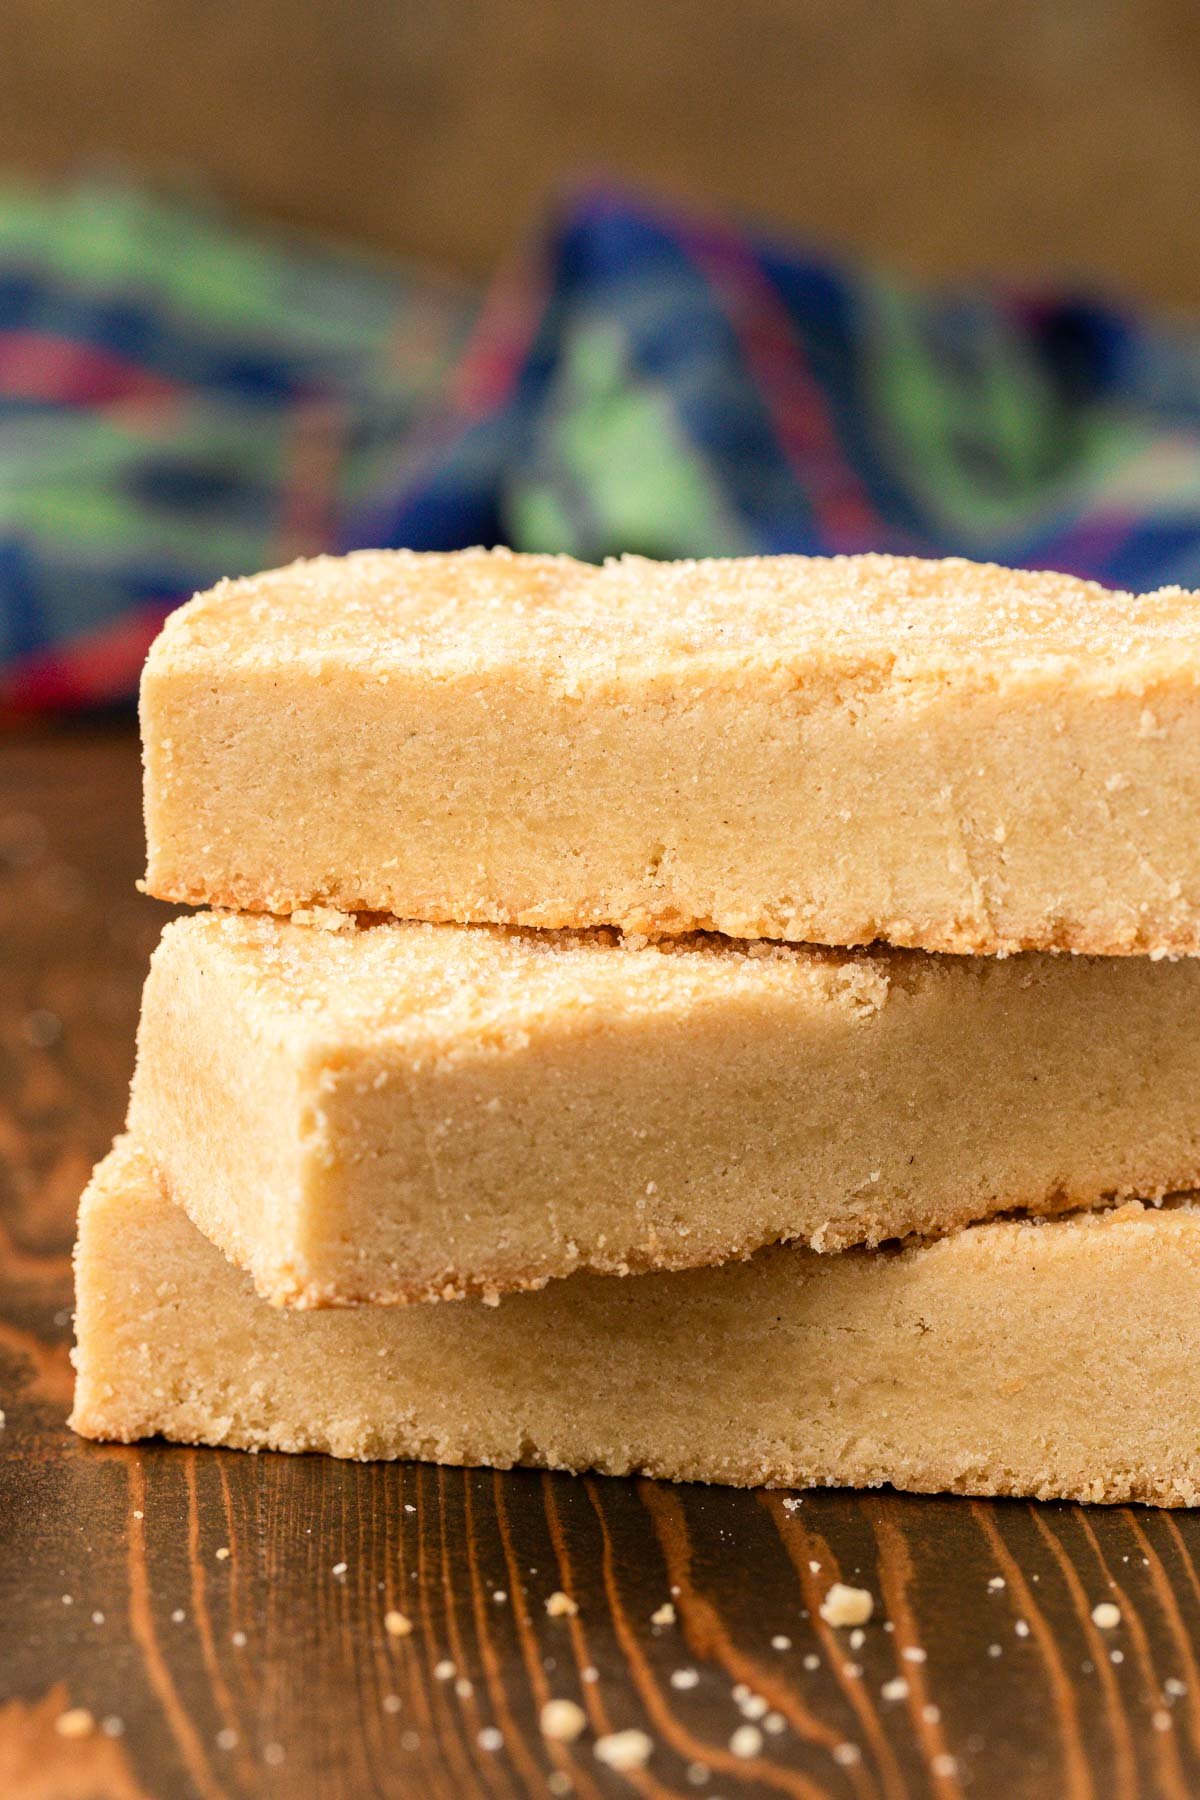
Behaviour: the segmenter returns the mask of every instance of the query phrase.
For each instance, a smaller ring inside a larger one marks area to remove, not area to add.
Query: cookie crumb
[[[908,1695],[910,1690],[908,1680],[902,1676],[897,1676],[883,1683],[881,1690],[882,1698],[888,1701],[899,1701],[905,1699]]]
[[[400,1638],[410,1635],[413,1630],[412,1621],[402,1611],[391,1609],[386,1612],[384,1618],[384,1627],[389,1636]]]
[[[835,1581],[828,1591],[819,1609],[821,1618],[831,1626],[854,1626],[866,1623],[872,1615],[874,1603],[871,1594],[866,1590]]]
[[[744,1760],[749,1760],[759,1755],[762,1750],[764,1741],[762,1732],[754,1724],[744,1724],[735,1730],[729,1740],[729,1748],[733,1755]]]
[[[596,1740],[593,1753],[599,1761],[618,1772],[628,1772],[645,1767],[653,1751],[653,1742],[645,1732],[635,1728],[606,1735]]]
[[[1113,1602],[1100,1602],[1092,1610],[1091,1616],[1094,1623],[1101,1629],[1113,1629],[1121,1623],[1121,1615],[1119,1607]]]
[[[290,916],[294,923],[307,927],[332,932],[357,929],[357,918],[332,907],[320,904],[294,910]]]
[[[699,1683],[700,1678],[697,1670],[690,1667],[685,1667],[674,1670],[669,1677],[670,1685],[677,1690],[689,1690],[695,1688]]]
[[[445,1681],[452,1679],[456,1672],[456,1667],[453,1661],[447,1659],[443,1659],[434,1665],[433,1673],[436,1680]]]
[[[551,1617],[573,1617],[577,1615],[579,1610],[578,1603],[564,1592],[556,1589],[545,1601],[545,1607],[547,1614]],[[619,1736],[624,1734],[614,1734]]]
[[[834,1759],[839,1765],[847,1767],[858,1763],[861,1759],[861,1752],[857,1744],[846,1741],[834,1746],[832,1753]]]
[[[498,1728],[491,1726],[482,1728],[477,1735],[477,1743],[482,1750],[490,1752],[498,1751],[503,1745],[503,1734]]]
[[[651,1624],[657,1626],[666,1626],[672,1624],[676,1621],[676,1611],[674,1605],[668,1601],[661,1604],[651,1616]]]
[[[582,1708],[574,1701],[564,1698],[548,1700],[542,1707],[539,1716],[540,1729],[544,1737],[553,1741],[567,1743],[574,1742],[586,1728],[586,1716]]]
[[[222,1561],[229,1559],[231,1552],[228,1546],[220,1546],[215,1551],[215,1558]]]
[[[1006,1585],[1004,1576],[997,1575],[990,1578],[987,1585],[989,1591],[996,1592],[1004,1589]]]
[[[75,1707],[66,1710],[58,1716],[55,1722],[55,1729],[58,1735],[70,1739],[79,1739],[90,1735],[95,1728],[95,1721],[91,1711],[82,1707]]]
[[[787,1636],[783,1634],[777,1634],[771,1638],[771,1647],[778,1651],[786,1651],[792,1647],[792,1640]]]

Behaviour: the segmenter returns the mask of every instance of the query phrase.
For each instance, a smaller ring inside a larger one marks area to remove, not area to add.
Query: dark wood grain
[[[984,1796],[1084,1800],[1200,1793],[1200,1520],[1186,1514],[841,1494],[780,1495],[614,1481],[85,1444],[68,1433],[71,1221],[79,1186],[121,1120],[142,971],[166,912],[132,891],[140,857],[136,745],[129,731],[0,739],[0,1406],[0,1795],[25,1800],[172,1800],[188,1796],[430,1796],[434,1800],[555,1794],[670,1796]],[[819,1620],[819,1599],[838,1576],[870,1587],[878,1608],[858,1647]],[[633,1726],[655,1744],[646,1769],[625,1777],[595,1761],[595,1735]],[[576,1699],[589,1725],[574,1745],[546,1743],[537,1716],[549,1697]],[[744,1760],[733,1753],[740,1684],[767,1702],[760,1749]],[[98,1724],[86,1737],[63,1738],[55,1724],[69,1707],[86,1707]],[[579,1603],[576,1616],[549,1617],[544,1601],[560,1589]],[[1111,1597],[1123,1622],[1101,1632],[1090,1609]],[[414,1621],[407,1639],[385,1632],[390,1607]],[[675,1622],[651,1623],[671,1595]],[[696,1670],[694,1686],[671,1684],[680,1669]]]

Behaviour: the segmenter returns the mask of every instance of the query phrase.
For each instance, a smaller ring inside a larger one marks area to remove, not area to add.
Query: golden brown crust
[[[1186,1506],[1200,1498],[1195,1361],[1200,1273],[1200,1203],[1182,1195],[1156,1213],[1137,1203],[1057,1221],[995,1221],[928,1243],[822,1259],[785,1248],[703,1273],[641,1277],[628,1283],[582,1276],[491,1309],[467,1304],[288,1316],[268,1307],[171,1201],[141,1144],[125,1138],[97,1170],[82,1203],[77,1257],[76,1430],[120,1442],[157,1434],[182,1442],[329,1453],[354,1460],[414,1457],[458,1465],[534,1466],[745,1485],[894,1485],[911,1490]],[[775,1386],[761,1382],[764,1352],[780,1375]],[[215,1329],[195,1330],[197,1305]]]
[[[733,1261],[746,1261],[773,1243],[781,1241],[825,1255],[856,1249],[872,1250],[901,1243],[928,1243],[984,1221],[1058,1217],[1083,1211],[1112,1209],[1133,1199],[1154,1205],[1169,1193],[1148,1181],[1105,1192],[1054,1190],[1020,1199],[1000,1213],[982,1203],[947,1213],[914,1215],[905,1238],[895,1239],[890,1214],[857,1215],[854,1227],[829,1226],[808,1239],[749,1239],[699,1255],[659,1244],[651,1252],[633,1248],[625,1255],[608,1257],[602,1253],[538,1269],[497,1267],[484,1280],[450,1267],[428,1281],[333,1288],[306,1278],[297,1269],[259,1261],[247,1266],[258,1295],[270,1305],[286,1310],[317,1311],[370,1305],[397,1306],[477,1299],[490,1303],[507,1294],[541,1291],[551,1282],[577,1274],[619,1278],[711,1268]],[[1180,1188],[1200,1188],[1200,1165],[1179,1177]],[[242,1263],[233,1246],[218,1242],[218,1246],[234,1263]]]
[[[1200,672],[1200,633],[1192,594],[1176,587],[1136,596],[1053,571],[1013,570],[993,564],[873,554],[819,558],[786,555],[659,562],[631,555],[596,566],[565,557],[473,549],[455,552],[362,551],[343,558],[322,557],[220,584],[173,613],[147,659],[149,680],[181,665],[202,666],[232,654],[248,669],[285,654],[314,667],[346,658],[388,668],[414,661],[457,669],[463,647],[475,661],[532,662],[598,670],[647,660],[778,665],[813,649],[882,671],[974,665],[997,676],[997,652],[1101,670],[1115,681],[1135,680],[1141,666]]]
[[[369,895],[360,889],[323,888],[313,896],[292,895],[247,883],[218,883],[172,878],[152,868],[138,887],[154,898],[171,903],[284,917],[319,906],[349,915],[383,915],[436,924],[495,924],[541,930],[587,930],[607,925],[631,935],[662,939],[704,932],[740,938],[864,948],[881,945],[942,955],[1009,956],[1035,951],[1086,956],[1149,956],[1159,959],[1200,956],[1200,917],[1190,929],[1154,925],[1116,935],[1102,927],[1051,921],[1017,936],[999,934],[991,927],[950,922],[915,924],[911,919],[833,922],[824,918],[825,935],[818,936],[811,921],[780,913],[759,913],[721,922],[700,914],[686,918],[676,911],[598,906],[587,911],[548,905],[512,911],[500,906],[419,903],[390,894],[383,885]]]
[[[1106,1477],[1097,1475],[1084,1484],[1046,1480],[1034,1487],[982,1465],[970,1474],[923,1473],[919,1470],[905,1471],[901,1492],[1117,1505],[1137,1504],[1172,1509],[1200,1506],[1200,1482],[1132,1470]],[[511,1468],[521,1466],[579,1475],[592,1473],[619,1478],[640,1477],[677,1483],[711,1483],[714,1478],[709,1464],[661,1466],[654,1459],[556,1458],[530,1448],[520,1461],[488,1455],[482,1444],[478,1451],[438,1458],[445,1466]],[[410,1460],[408,1451],[371,1448],[357,1454],[335,1449],[318,1435],[286,1429],[257,1430],[226,1424],[219,1428],[171,1429],[171,1442],[299,1454],[318,1452],[350,1461]],[[830,1481],[822,1469],[794,1462],[784,1470],[765,1462],[729,1462],[722,1467],[720,1485],[781,1490],[835,1488],[846,1484]],[[103,1442],[132,1443],[158,1433],[158,1426],[135,1410],[123,1417],[120,1406],[110,1401],[100,1410],[77,1406],[67,1422],[81,1436]],[[863,1470],[854,1486],[874,1490],[898,1485],[895,1470]]]

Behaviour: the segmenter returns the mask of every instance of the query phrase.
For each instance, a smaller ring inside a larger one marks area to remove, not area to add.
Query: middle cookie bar
[[[606,933],[529,933],[501,928],[376,922],[332,930],[259,916],[200,914],[167,926],[146,985],[130,1119],[195,1223],[274,1303],[301,1306],[418,1300],[531,1287],[581,1268],[610,1273],[714,1264],[783,1238],[830,1250],[913,1233],[935,1234],[1007,1209],[1046,1211],[1200,1185],[1200,962],[1023,955],[1005,960],[830,950],[700,937],[636,946]]]

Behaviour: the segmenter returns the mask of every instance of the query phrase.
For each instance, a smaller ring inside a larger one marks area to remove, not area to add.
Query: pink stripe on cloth
[[[147,652],[175,600],[140,607],[97,631],[77,637],[0,670],[0,718],[84,706],[94,706],[124,700],[137,683]]]
[[[300,400],[287,419],[284,452],[284,468],[273,557],[281,564],[327,552],[337,544],[339,481],[345,465],[346,429],[345,408],[335,398],[322,396]]]
[[[509,401],[544,317],[546,303],[553,290],[554,278],[547,243],[540,241],[529,244],[493,281],[452,383],[449,403],[462,424],[499,410]]]
[[[9,397],[80,407],[106,406],[125,401],[166,401],[176,399],[183,391],[178,385],[111,351],[49,333],[13,331],[0,334],[0,391]]]
[[[675,224],[679,244],[702,271],[736,335],[776,435],[827,542],[847,554],[879,547],[880,519],[843,450],[821,387],[809,370],[805,348],[775,290],[751,252],[750,241],[717,222],[680,213]]]

